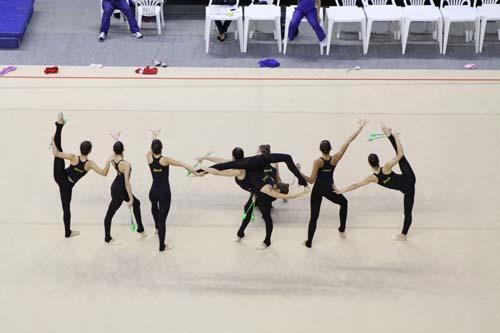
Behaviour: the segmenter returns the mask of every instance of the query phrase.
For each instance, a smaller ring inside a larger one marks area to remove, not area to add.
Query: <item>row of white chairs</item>
[[[142,26],[142,17],[155,17],[158,34],[162,34],[162,29],[165,25],[164,0],[126,0],[127,3],[133,2],[135,6],[135,13],[137,21],[139,28],[143,27]],[[115,10],[114,14],[120,15],[121,20],[126,21],[125,17],[119,10]],[[102,6],[102,0],[101,1],[101,18],[103,13]]]
[[[342,23],[358,23],[360,27],[358,35],[362,43],[364,54],[367,53],[374,22],[390,22],[394,38],[401,41],[402,53],[404,55],[412,22],[425,22],[433,24],[433,39],[437,41],[440,53],[445,55],[447,47],[450,28],[451,23],[463,23],[465,27],[465,42],[475,41],[475,53],[482,52],[487,21],[495,21],[500,24],[500,5],[496,0],[482,0],[482,6],[477,6],[478,0],[474,0],[474,6],[470,6],[472,0],[441,0],[439,8],[434,4],[433,0],[405,0],[405,7],[396,6],[393,0],[363,0],[363,8],[356,6],[356,0],[336,0],[336,6],[326,8],[327,32],[326,51],[329,55],[333,36],[339,39]],[[280,29],[281,11],[279,1],[267,0],[267,5],[254,3],[263,1],[256,1],[244,9],[239,6],[239,0],[237,0],[235,6],[229,6],[213,5],[211,0],[206,8],[205,39],[205,50],[208,54],[210,34],[213,21],[236,21],[235,34],[236,38],[240,40],[240,49],[242,53],[247,51],[249,35],[249,26],[251,21],[268,21],[275,22],[274,37],[278,44],[278,48],[280,52],[286,53],[288,41],[287,35],[282,38]],[[287,34],[295,6],[286,7],[285,32]],[[320,24],[324,27],[324,12],[320,9]],[[320,44],[320,53],[323,54],[323,45]],[[497,37],[500,41],[500,25]]]

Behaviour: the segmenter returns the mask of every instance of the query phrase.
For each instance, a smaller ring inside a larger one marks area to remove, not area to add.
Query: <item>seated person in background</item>
[[[134,37],[138,38],[142,38],[143,36],[141,33],[136,20],[130,6],[126,0],[102,0],[102,6],[103,12],[100,32],[99,37],[99,41],[104,41],[106,38],[109,30],[111,17],[113,14],[114,10],[120,10],[126,17],[131,31]]]
[[[294,40],[298,32],[298,27],[302,19],[305,17],[315,32],[320,42],[324,43],[326,35],[319,22],[319,12],[321,9],[321,0],[298,0],[298,4],[295,10],[289,26],[288,37],[290,41]]]
[[[215,21],[215,24],[219,32],[217,39],[221,42],[223,42],[226,38],[226,34],[229,27],[231,23],[231,21]]]

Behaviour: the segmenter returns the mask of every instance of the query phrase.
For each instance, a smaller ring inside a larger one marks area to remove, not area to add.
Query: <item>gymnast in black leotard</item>
[[[299,185],[307,187],[308,185],[306,180],[301,174],[293,160],[290,155],[286,154],[268,153],[270,154],[265,154],[253,156],[218,164],[211,167],[220,171],[232,169],[238,169],[242,170],[260,172],[264,170],[269,164],[278,163],[282,162],[286,164],[288,168],[294,175],[298,179]]]
[[[73,188],[77,182],[87,174],[91,170],[103,176],[107,176],[110,165],[110,158],[106,163],[104,169],[99,168],[96,163],[88,159],[88,155],[91,153],[92,145],[89,141],[82,142],[80,146],[80,155],[63,152],[61,140],[62,133],[62,129],[66,122],[62,113],[60,113],[56,122],[56,131],[52,141],[52,150],[54,157],[54,168],[53,172],[55,181],[58,184],[63,211],[63,218],[66,238],[78,236],[79,232],[75,230],[71,230],[71,213],[70,206]],[[70,161],[70,164],[66,169],[65,160]]]
[[[132,169],[130,163],[124,160],[124,144],[120,141],[116,141],[113,147],[114,155],[112,163],[117,173],[111,187],[111,196],[112,200],[109,205],[104,221],[105,233],[105,242],[110,245],[118,245],[121,243],[112,238],[111,233],[111,225],[113,217],[124,201],[127,202],[128,206],[133,209],[133,214],[137,224],[137,231],[141,239],[146,237],[142,221],[140,207],[140,202],[133,194],[130,179]]]
[[[165,243],[166,233],[166,222],[170,208],[171,200],[171,195],[169,179],[169,172],[170,166],[177,166],[182,167],[189,171],[194,175],[198,175],[194,168],[186,163],[178,161],[174,159],[162,155],[163,146],[161,141],[156,138],[158,131],[153,131],[153,140],[151,144],[151,149],[147,154],[147,159],[152,176],[153,182],[149,194],[149,198],[151,202],[151,211],[154,219],[156,231],[159,237],[159,251],[171,250],[174,247]]]
[[[274,181],[263,170],[259,171],[248,171],[241,169],[236,169],[221,171],[214,168],[209,168],[205,171],[214,175],[230,177],[234,177],[236,182],[243,190],[252,193],[244,208],[245,216],[237,233],[236,242],[240,242],[245,236],[245,230],[251,219],[254,205],[260,209],[266,228],[266,236],[263,242],[256,248],[261,250],[265,249],[271,245],[271,236],[273,228],[273,223],[271,215],[271,203],[276,199],[291,199],[301,197],[309,191],[306,187],[303,192],[292,194],[288,193],[288,188],[280,188],[274,184]],[[232,151],[233,160],[238,161],[244,159],[244,150],[238,147]],[[208,160],[217,163],[221,163],[227,161],[221,158],[207,156],[199,159],[199,161]],[[282,190],[287,193],[281,193]]]
[[[381,167],[377,154],[369,154],[368,161],[374,172],[374,173],[358,183],[355,183],[341,190],[335,190],[339,194],[348,192],[373,182],[390,189],[401,191],[404,195],[404,224],[401,234],[394,235],[391,239],[399,241],[405,241],[412,222],[412,213],[414,202],[416,177],[409,163],[406,158],[399,138],[399,134],[393,134],[390,128],[382,126],[382,129],[396,151],[398,155]],[[398,163],[402,174],[395,174],[392,170]]]
[[[348,201],[343,195],[335,193],[333,188],[334,182],[334,170],[344,155],[351,142],[357,137],[368,121],[359,119],[358,123],[359,127],[347,140],[340,148],[338,152],[332,155],[330,153],[332,148],[331,143],[327,140],[323,140],[320,144],[320,149],[322,156],[314,161],[310,177],[304,175],[304,177],[310,184],[314,184],[311,194],[310,203],[311,214],[308,229],[308,237],[304,244],[307,248],[311,247],[319,216],[323,197],[332,202],[340,206],[339,217],[340,221],[340,225],[338,229],[341,238],[345,238],[345,232],[348,207]]]

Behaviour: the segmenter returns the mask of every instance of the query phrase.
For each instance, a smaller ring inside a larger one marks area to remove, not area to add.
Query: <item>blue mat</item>
[[[0,48],[19,48],[25,33],[31,17],[33,13],[34,0],[0,0]]]

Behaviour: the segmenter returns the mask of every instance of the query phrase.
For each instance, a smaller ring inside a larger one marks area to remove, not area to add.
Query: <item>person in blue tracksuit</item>
[[[326,36],[324,31],[319,22],[319,11],[321,8],[321,0],[299,0],[298,4],[295,10],[290,23],[288,34],[288,39],[293,42],[298,32],[298,28],[302,19],[305,17],[315,32],[320,42],[324,41]]]
[[[99,37],[99,41],[103,42],[106,38],[109,30],[111,18],[115,10],[120,10],[126,18],[128,22],[130,30],[135,38],[142,38],[143,36],[138,25],[133,12],[127,0],[102,0],[102,6],[103,12]]]

